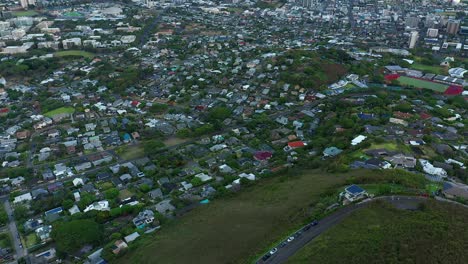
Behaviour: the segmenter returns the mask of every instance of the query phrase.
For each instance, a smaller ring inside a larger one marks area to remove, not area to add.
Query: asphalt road
[[[418,204],[422,201],[424,201],[428,198],[423,197],[405,196],[385,196],[366,200],[360,203],[347,206],[320,220],[319,224],[310,228],[309,230],[300,229],[301,234],[295,233],[291,236],[295,236],[294,240],[288,243],[283,247],[277,246],[278,251],[265,261],[261,259],[256,262],[260,264],[266,263],[271,264],[285,263],[289,257],[293,256],[298,251],[315,238],[330,228],[341,222],[345,218],[353,212],[357,210],[368,206],[372,201],[379,200],[384,200],[391,203],[397,208],[411,210],[417,209]]]
[[[11,234],[13,246],[15,251],[15,257],[17,260],[27,255],[26,251],[22,245],[20,240],[19,238],[19,234],[13,215],[13,211],[9,202],[7,198],[4,201],[4,207],[9,219],[8,227]]]

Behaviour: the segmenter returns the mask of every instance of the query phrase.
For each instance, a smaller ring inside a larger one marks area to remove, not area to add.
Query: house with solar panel
[[[344,191],[340,193],[339,198],[340,196],[340,200],[342,200],[344,205],[361,200],[366,198],[370,195],[366,191],[357,185],[352,184],[354,185],[347,186]]]

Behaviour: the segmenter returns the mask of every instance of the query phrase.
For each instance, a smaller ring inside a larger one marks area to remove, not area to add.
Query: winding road
[[[311,227],[307,230],[304,230],[305,226],[300,229],[290,236],[295,236],[294,240],[281,247],[277,244],[277,252],[267,259],[265,260],[260,259],[255,263],[262,264],[264,263],[273,264],[285,263],[288,258],[292,256],[315,238],[327,230],[341,222],[343,220],[353,212],[359,209],[369,206],[372,201],[383,200],[392,204],[399,209],[414,210],[418,208],[419,203],[428,199],[427,197],[407,196],[385,196],[372,199],[368,199],[354,205],[347,206],[320,220],[319,224]]]

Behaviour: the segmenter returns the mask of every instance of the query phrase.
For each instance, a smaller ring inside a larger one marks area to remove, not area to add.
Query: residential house
[[[339,198],[343,200],[343,204],[345,204],[353,202],[364,199],[364,198],[368,197],[368,193],[363,189],[357,185],[352,185],[345,188],[344,192],[340,193]]]

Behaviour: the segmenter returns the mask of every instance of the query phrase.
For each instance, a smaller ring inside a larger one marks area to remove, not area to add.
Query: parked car
[[[312,223],[312,226],[318,225],[319,222],[317,220],[313,220],[315,221],[312,221],[311,225]]]
[[[288,242],[290,242],[294,240],[294,236],[292,236],[288,238],[287,241]]]
[[[286,243],[288,242],[284,241],[279,245],[280,247],[281,248],[282,248],[288,244]]]
[[[269,254],[267,254],[263,256],[262,259],[264,261],[265,261],[269,258],[270,258],[271,255]]]
[[[271,249],[269,253],[272,255],[276,253],[278,249],[277,248],[273,248],[272,251]]]

